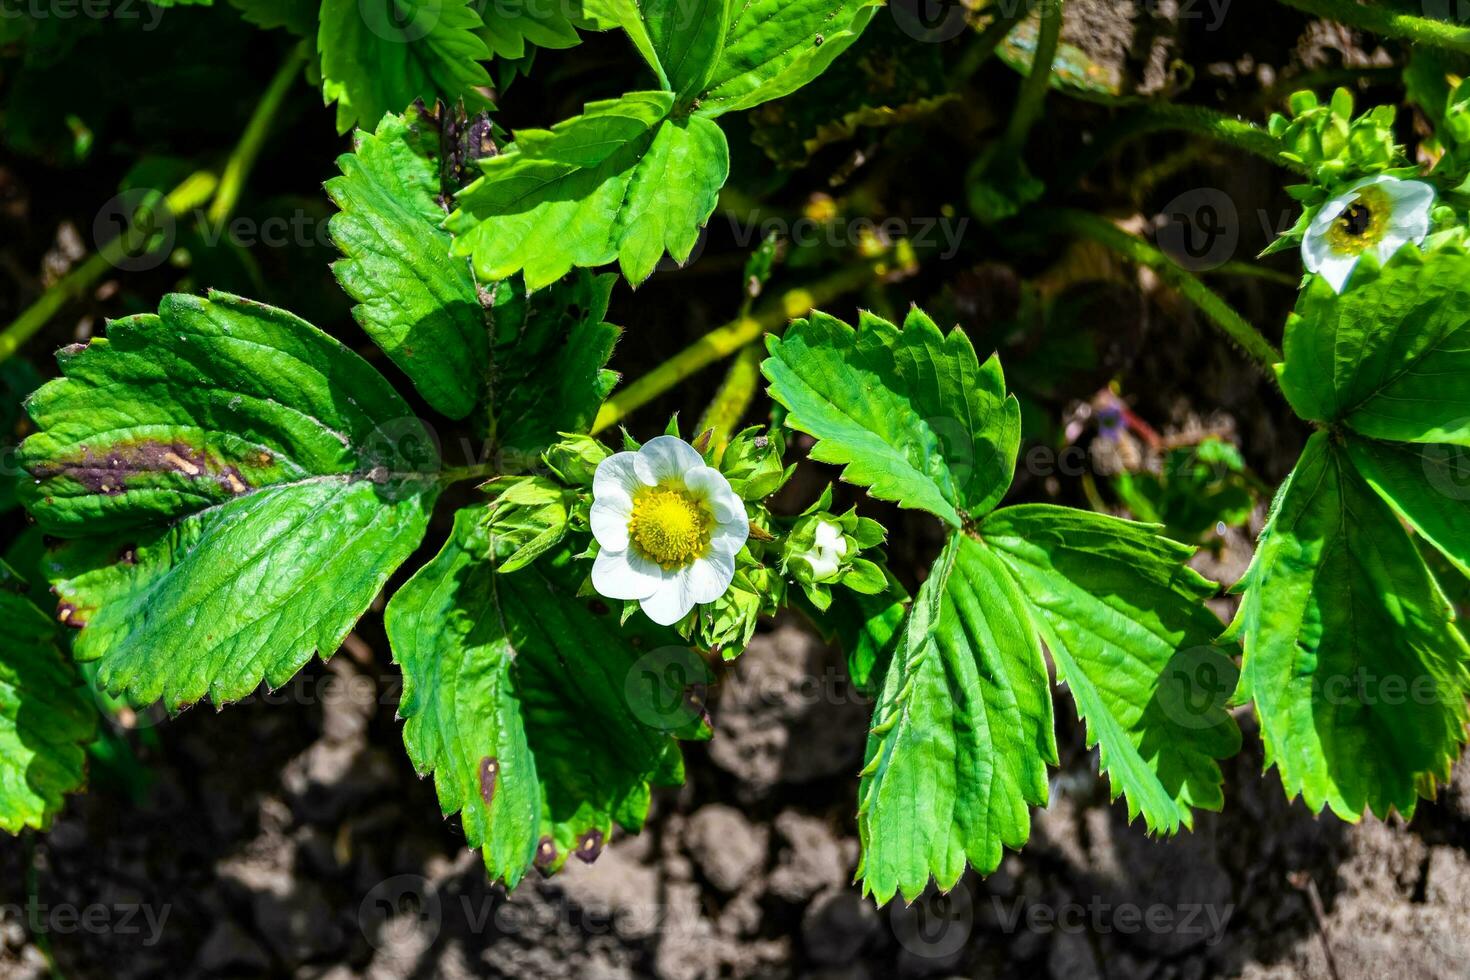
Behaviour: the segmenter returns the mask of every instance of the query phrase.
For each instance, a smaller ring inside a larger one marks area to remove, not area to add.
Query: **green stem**
[[[1195,304],[1214,325],[1262,366],[1270,377],[1274,377],[1274,367],[1283,356],[1237,311],[1190,273],[1181,268],[1155,247],[1118,227],[1103,217],[1087,212],[1068,209],[1056,209],[1038,213],[1032,220],[1042,227],[1059,232],[1081,235],[1105,246],[1133,263],[1150,268],[1165,282]]]
[[[722,454],[753,401],[759,388],[762,347],[754,341],[742,348],[731,364],[725,377],[696,429],[696,434],[711,430],[717,458]]]
[[[229,219],[263,147],[274,119],[290,89],[306,62],[307,55],[304,42],[295,47],[277,71],[257,105],[221,174],[218,191],[207,213],[207,219],[211,226],[218,229]]]
[[[876,272],[876,262],[846,268],[809,287],[789,290],[775,303],[751,316],[742,316],[710,332],[613,395],[602,407],[592,427],[592,433],[597,434],[620,422],[634,411],[668,391],[698,371],[739,351],[766,333],[780,329],[790,320],[799,317],[872,279]]]
[[[1064,172],[1058,184],[1069,187],[1123,144],[1132,139],[1158,132],[1181,131],[1205,137],[1262,158],[1272,163],[1305,175],[1308,170],[1302,165],[1284,158],[1282,144],[1260,126],[1201,106],[1161,104],[1135,110],[1104,134]]]
[[[1352,0],[1280,0],[1286,5],[1301,11],[1379,34],[1470,53],[1470,28],[1448,22],[1387,9],[1378,3],[1360,4]]]
[[[1059,46],[1063,17],[1063,0],[1044,0],[1041,12],[1039,33],[1036,50],[1029,72],[1022,82],[1015,107],[1003,138],[1003,145],[1016,155],[1024,149],[1030,130],[1042,112],[1046,97],[1050,89],[1051,71]]]
[[[124,258],[137,255],[156,231],[156,222],[149,222],[150,228],[144,231],[133,225],[51,286],[0,334],[0,362],[10,358],[68,303],[84,294]],[[207,203],[217,187],[217,179],[212,173],[201,171],[193,174],[161,199],[156,195],[144,201],[135,211],[135,215],[161,205],[162,221],[171,221]]]

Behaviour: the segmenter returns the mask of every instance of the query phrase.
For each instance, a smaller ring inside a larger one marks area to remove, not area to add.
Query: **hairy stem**
[[[1194,276],[1176,264],[1157,248],[1119,228],[1108,220],[1092,213],[1067,209],[1057,209],[1038,213],[1032,220],[1044,228],[1058,232],[1080,235],[1103,245],[1131,262],[1150,268],[1165,282],[1192,302],[1216,327],[1274,377],[1274,367],[1283,357],[1243,316]]]
[[[668,391],[698,371],[737,352],[760,338],[764,333],[778,330],[791,319],[799,317],[872,279],[876,271],[875,264],[864,264],[846,268],[807,288],[792,289],[781,296],[778,301],[753,315],[740,317],[710,332],[613,395],[602,407],[592,427],[592,433],[597,434],[620,422],[634,411]]]
[[[145,229],[136,221],[124,232],[48,288],[43,294],[0,334],[0,362],[10,358],[68,303],[84,294],[125,258],[137,256],[157,231],[157,223],[172,221],[208,202],[217,185],[217,179],[212,173],[201,171],[193,174],[166,195],[155,194],[141,202],[134,212],[134,217],[146,213],[150,218]]]
[[[1024,147],[1031,129],[1043,110],[1046,97],[1050,89],[1051,71],[1059,45],[1063,18],[1063,0],[1043,0],[1040,18],[1040,27],[1035,55],[1028,73],[1022,82],[1015,107],[1003,138],[1003,145],[1018,155]]]
[[[230,218],[268,135],[272,124],[287,94],[306,63],[307,53],[304,43],[296,45],[277,71],[257,105],[221,174],[218,190],[210,206],[206,217],[212,227],[219,228]]]
[[[1332,20],[1379,34],[1470,53],[1470,28],[1436,19],[1409,14],[1389,8],[1379,2],[1361,4],[1351,0],[1280,0],[1286,5],[1310,14]]]
[[[1106,132],[1064,172],[1058,184],[1069,187],[1127,141],[1157,132],[1180,131],[1198,135],[1260,157],[1272,163],[1305,175],[1306,167],[1282,157],[1283,146],[1261,126],[1201,106],[1160,104],[1135,110]]]

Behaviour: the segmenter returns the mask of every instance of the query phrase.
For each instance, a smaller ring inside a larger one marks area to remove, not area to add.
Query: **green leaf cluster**
[[[998,866],[1005,847],[1019,848],[1030,835],[1029,807],[1047,801],[1047,766],[1057,764],[1050,680],[1042,653],[1044,643],[1073,698],[1113,790],[1151,830],[1168,833],[1192,825],[1194,808],[1218,809],[1222,802],[1220,760],[1239,749],[1239,733],[1224,706],[1233,684],[1231,659],[1213,643],[1222,626],[1202,604],[1216,588],[1184,565],[1193,550],[1163,537],[1157,527],[1041,504],[995,510],[1011,485],[1020,438],[1019,408],[994,357],[982,364],[960,330],[946,334],[916,309],[901,327],[867,314],[856,329],[821,313],[794,323],[781,339],[772,339],[763,371],[791,426],[817,438],[812,458],[844,466],[843,477],[880,498],[933,514],[948,525],[946,544],[900,624],[891,600],[873,603],[856,675],[871,683],[881,676],[859,793],[862,886],[884,903],[899,893],[911,901],[933,880],[948,890],[970,864],[986,874]]]
[[[477,277],[487,282],[520,273],[531,290],[550,284],[575,267],[595,267],[617,262],[626,279],[636,285],[647,279],[666,252],[680,264],[688,259],[729,175],[729,146],[715,118],[787,95],[819,75],[862,31],[874,13],[872,0],[733,3],[719,0],[691,4],[660,0],[638,4],[619,0],[607,3],[607,16],[623,28],[654,74],[658,88],[586,105],[583,113],[548,130],[520,130],[504,152],[479,162],[484,174],[460,194],[447,226],[455,235],[455,254],[470,257]]]
[[[1405,526],[1442,553],[1460,575],[1470,572],[1470,504],[1463,477],[1464,449],[1470,445],[1470,403],[1457,379],[1470,378],[1470,257],[1455,248],[1422,254],[1407,247],[1381,269],[1367,259],[1342,297],[1320,282],[1307,287],[1287,325],[1280,384],[1297,415],[1320,425],[1277,497],[1254,562],[1243,582],[1244,600],[1233,629],[1246,646],[1239,697],[1255,701],[1268,756],[1291,796],[1300,794],[1313,811],[1328,807],[1345,820],[1396,810],[1406,817],[1445,780],[1466,739],[1470,653],[1449,600]]]

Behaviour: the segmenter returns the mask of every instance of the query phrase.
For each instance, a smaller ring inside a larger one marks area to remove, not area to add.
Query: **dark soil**
[[[795,624],[764,634],[722,678],[713,695],[714,742],[690,753],[691,784],[659,796],[644,835],[618,837],[591,867],[575,862],[554,880],[529,880],[510,898],[486,884],[477,856],[466,850],[456,822],[438,820],[432,787],[416,777],[396,745],[395,680],[382,649],[338,656],[265,702],[191,713],[154,729],[160,747],[146,756],[154,785],[136,805],[103,786],[76,801],[34,853],[39,887],[28,900],[25,847],[0,847],[0,977],[44,976],[43,941],[67,977],[656,977],[675,980],[728,976],[1165,978],[1244,977],[1464,977],[1470,940],[1470,765],[1462,764],[1447,794],[1407,826],[1369,821],[1354,828],[1285,803],[1278,780],[1261,776],[1257,741],[1227,767],[1227,813],[1202,815],[1194,832],[1170,841],[1149,840],[1108,797],[1068,709],[1059,715],[1064,766],[1053,777],[1051,806],[1036,813],[1032,843],[986,881],[968,875],[954,892],[878,911],[850,884],[858,849],[852,817],[866,705],[848,686],[839,659]],[[38,929],[19,918],[29,901]]]

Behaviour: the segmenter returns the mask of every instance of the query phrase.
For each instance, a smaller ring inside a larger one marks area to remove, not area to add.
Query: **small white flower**
[[[820,581],[835,575],[848,552],[848,543],[840,528],[836,525],[826,521],[819,521],[816,526],[814,536],[814,549],[806,555],[815,579]]]
[[[590,526],[601,548],[592,571],[593,586],[602,596],[619,600],[638,600],[644,613],[661,625],[671,625],[683,619],[695,605],[713,602],[727,591],[735,573],[735,557],[747,541],[749,521],[745,506],[722,474],[707,465],[697,450],[676,436],[661,436],[647,442],[639,451],[613,454],[598,465],[594,478]]]
[[[1335,291],[1340,292],[1361,256],[1372,250],[1380,263],[1386,263],[1405,243],[1421,244],[1429,232],[1430,214],[1436,195],[1432,186],[1422,181],[1398,179],[1387,175],[1378,175],[1358,182],[1342,194],[1326,203],[1312,221],[1302,245],[1304,263],[1309,271],[1322,275]]]

